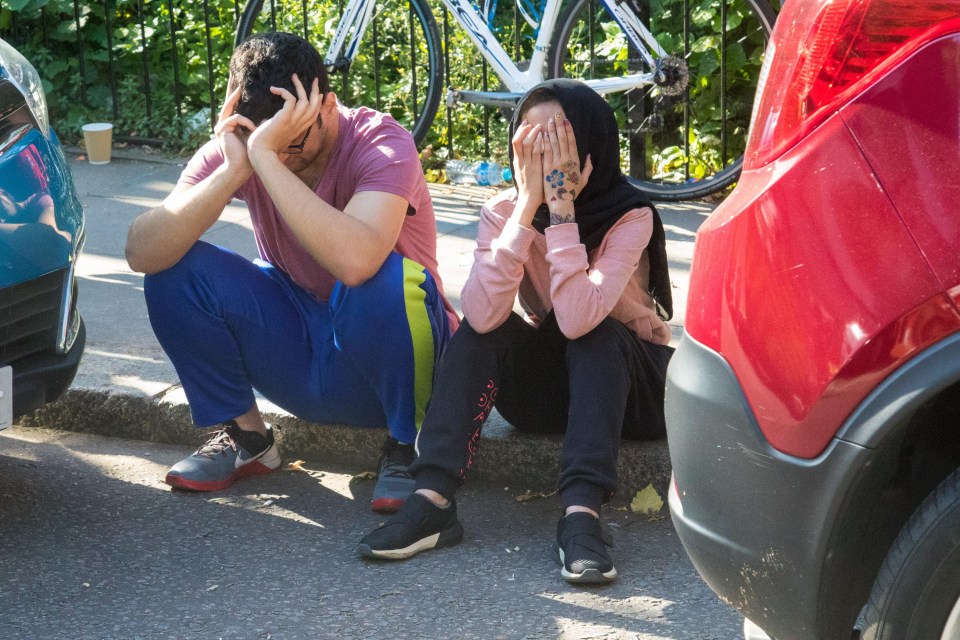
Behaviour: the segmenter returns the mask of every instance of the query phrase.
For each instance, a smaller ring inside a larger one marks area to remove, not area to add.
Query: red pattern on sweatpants
[[[486,384],[477,404],[477,413],[473,419],[472,423],[474,427],[473,432],[468,442],[468,454],[466,467],[460,470],[459,477],[461,482],[465,481],[467,471],[472,468],[474,457],[479,454],[480,436],[483,425],[489,416],[495,403],[498,391],[498,388],[492,378]]]

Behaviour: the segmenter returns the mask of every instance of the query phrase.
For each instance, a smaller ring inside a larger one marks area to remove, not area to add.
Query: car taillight
[[[888,67],[938,36],[960,30],[960,0],[787,0],[777,20],[766,54],[759,82],[745,158],[745,168],[760,167],[779,156],[841,106],[865,84]]]

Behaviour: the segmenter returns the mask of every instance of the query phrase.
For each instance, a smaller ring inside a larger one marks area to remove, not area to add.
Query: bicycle
[[[274,30],[300,31],[311,41],[331,41],[325,60],[332,71],[343,74],[345,83],[359,72],[368,83],[372,73],[377,108],[402,116],[405,109],[413,117],[403,120],[419,146],[429,131],[444,93],[448,108],[464,102],[510,110],[527,90],[550,76],[580,78],[606,97],[616,110],[631,149],[630,179],[654,199],[670,201],[698,198],[723,190],[738,178],[762,52],[776,15],[766,0],[542,0],[538,7],[530,0],[514,0],[525,21],[534,31],[530,61],[516,64],[495,35],[496,0],[486,0],[482,11],[469,0],[443,0],[444,5],[503,84],[502,90],[444,88],[444,68],[449,82],[449,52],[442,47],[438,25],[426,0],[340,0],[342,7],[305,0],[268,0],[270,8],[264,10],[264,0],[248,0],[238,20],[236,44],[252,33],[257,25]],[[332,39],[321,32],[311,35],[311,18],[315,27],[337,24]],[[359,47],[370,24],[373,32],[372,50]],[[515,30],[515,55],[519,50],[519,28]],[[396,22],[405,15],[405,25]]]

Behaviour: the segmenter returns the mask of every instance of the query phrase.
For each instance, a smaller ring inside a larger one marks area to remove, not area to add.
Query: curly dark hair
[[[285,88],[296,95],[291,76],[296,73],[308,94],[314,78],[318,78],[321,96],[329,91],[328,75],[321,56],[314,46],[300,36],[282,31],[251,35],[235,49],[230,61],[231,87],[242,86],[242,92],[235,111],[258,124],[274,115],[283,105],[282,98],[269,92],[272,86]]]

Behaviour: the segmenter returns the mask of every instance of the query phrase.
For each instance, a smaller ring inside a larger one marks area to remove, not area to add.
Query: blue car
[[[39,76],[33,66],[9,44],[0,39],[0,430],[10,426],[18,417],[60,397],[70,385],[76,373],[85,344],[85,329],[77,307],[76,261],[84,242],[84,216],[69,167],[48,118],[46,102]]]

